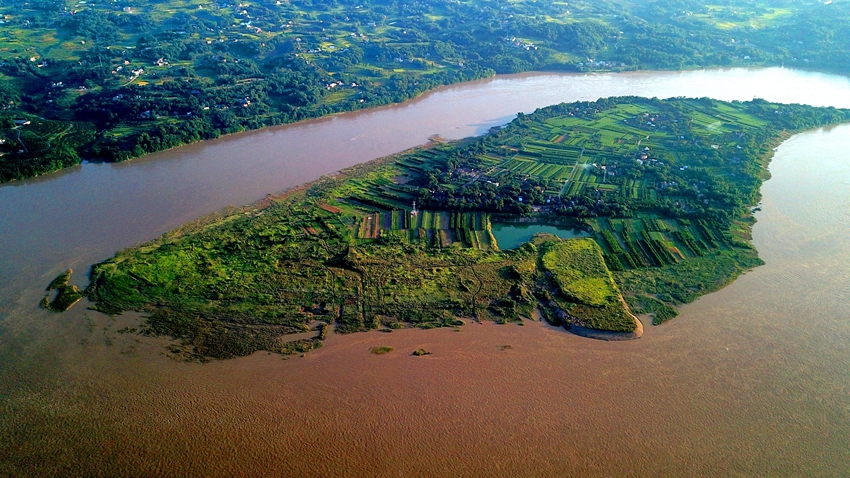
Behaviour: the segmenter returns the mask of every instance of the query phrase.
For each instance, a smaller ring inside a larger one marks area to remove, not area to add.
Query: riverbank
[[[582,337],[606,341],[616,341],[633,340],[641,338],[644,333],[644,329],[643,322],[634,314],[631,311],[621,294],[619,298],[628,314],[635,324],[635,330],[632,332],[619,332],[605,331],[579,326],[581,325],[570,325],[566,328],[569,332]]]
[[[217,139],[226,139],[235,135],[266,130],[277,127],[302,125],[317,120],[331,119],[341,115],[378,110],[418,100],[425,96],[455,85],[512,75],[499,74],[491,70],[488,74],[475,76],[471,78],[460,76],[454,81],[438,84],[432,88],[418,90],[411,96],[404,97],[401,101],[391,102],[381,102],[365,105],[358,103],[353,103],[350,108],[327,113],[310,113],[296,119],[268,123],[256,123],[251,127],[241,127],[236,130],[191,140],[171,140],[167,143],[156,143],[142,150],[131,152],[130,145],[126,145],[121,151],[120,159],[99,158],[97,162],[124,162],[159,153],[164,153],[190,145]],[[657,69],[648,69],[638,68],[623,70],[591,69],[579,72],[574,74],[620,74],[630,72],[643,72],[660,71],[681,72],[736,68],[785,68],[784,63],[777,64],[749,62],[735,66],[723,65],[691,65],[683,68]],[[83,163],[87,160],[75,154],[51,163],[59,166],[50,166],[45,169],[36,169],[19,177],[4,175],[0,185],[51,174]],[[75,127],[82,131],[79,138],[93,136],[92,125],[88,123],[81,123]],[[563,74],[564,70],[555,69],[551,70],[542,69],[516,73],[512,74]],[[827,68],[809,69],[801,68],[800,71],[810,71],[814,73],[844,73],[839,70],[834,72]],[[37,121],[41,118],[27,113],[19,113],[17,117],[25,118],[29,121]],[[83,149],[83,144],[78,141],[71,147]],[[66,130],[76,126],[68,124],[63,126]],[[53,122],[48,122],[48,131]],[[51,153],[44,153],[52,158]]]

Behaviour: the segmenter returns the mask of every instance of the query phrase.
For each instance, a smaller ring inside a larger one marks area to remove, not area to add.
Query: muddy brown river
[[[583,75],[539,73],[501,77],[444,88],[405,104],[223,138],[119,164],[86,164],[60,173],[0,187],[0,476],[850,476],[850,193],[850,124],[792,136],[776,150],[753,239],[765,263],[720,291],[683,307],[681,316],[633,341],[610,343],[581,338],[534,321],[518,325],[469,324],[456,331],[446,329],[332,335],[321,349],[287,359],[267,354],[205,364],[181,363],[168,358],[166,341],[117,332],[139,320],[131,315],[113,319],[78,306],[67,314],[52,314],[36,309],[45,284],[68,266],[83,272],[92,263],[209,212],[249,202],[347,166],[423,143],[434,133],[452,139],[481,133],[521,112],[554,103],[625,94],[647,96],[706,96],[727,100],[763,99],[850,108],[849,78],[777,68]],[[368,353],[374,345],[393,345],[394,351],[381,357]],[[418,347],[433,352],[425,357],[409,356]]]

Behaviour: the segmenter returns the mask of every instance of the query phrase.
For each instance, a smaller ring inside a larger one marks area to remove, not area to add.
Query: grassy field
[[[603,259],[601,249],[593,239],[576,239],[564,241],[546,243],[540,260],[543,268],[551,277],[557,286],[559,294],[554,295],[554,301],[563,313],[561,318],[567,322],[598,330],[604,330],[620,332],[631,332],[635,330],[634,318],[624,306],[622,297]]]

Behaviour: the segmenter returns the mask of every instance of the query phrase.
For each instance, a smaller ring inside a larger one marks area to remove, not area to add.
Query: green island
[[[725,286],[743,272],[762,263],[750,242],[753,214],[774,147],[795,132],[850,120],[850,110],[777,104],[760,101],[726,103],[709,99],[656,99],[621,97],[551,106],[517,118],[484,136],[451,143],[435,141],[425,146],[356,166],[257,203],[204,218],[93,266],[85,294],[97,310],[114,315],[131,309],[145,313],[140,328],[142,334],[173,337],[173,353],[192,361],[243,356],[262,350],[284,354],[301,353],[319,346],[329,333],[463,326],[465,320],[519,323],[537,316],[582,335],[611,339],[633,338],[641,335],[635,314],[650,314],[657,325],[675,316],[677,306]],[[572,225],[585,231],[585,237],[564,240],[543,234],[512,250],[500,250],[490,227],[494,221],[544,221]]]
[[[196,0],[114,0],[110,2],[63,0],[1,0],[0,13],[0,183],[32,177],[89,160],[118,161],[230,133],[407,100],[437,86],[506,73],[536,70],[595,71],[782,65],[848,74],[850,65],[850,17],[847,0],[729,0],[711,3],[692,0],[580,0],[568,2],[520,0],[357,0],[262,0],[239,2]]]

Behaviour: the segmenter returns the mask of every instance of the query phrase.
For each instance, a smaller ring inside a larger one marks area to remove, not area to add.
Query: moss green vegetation
[[[48,285],[46,294],[40,303],[40,307],[56,312],[62,312],[69,309],[84,297],[83,293],[76,286],[69,284],[73,271],[69,269],[58,276]],[[50,296],[53,291],[55,291],[53,299],[51,301]]]
[[[541,261],[542,266],[557,286],[559,294],[551,294],[554,300],[542,306],[547,307],[554,306],[561,321],[593,329],[620,332],[631,332],[635,330],[635,320],[624,305],[619,291],[603,259],[601,248],[593,239],[577,239],[573,240],[545,243]]]
[[[486,136],[450,144],[438,144],[359,165],[295,191],[191,224],[92,267],[87,295],[100,311],[112,314],[132,309],[146,313],[141,333],[174,337],[174,352],[195,359],[234,357],[262,350],[284,353],[302,352],[319,345],[333,324],[337,332],[462,326],[459,317],[505,323],[532,317],[538,308],[551,323],[615,332],[633,332],[636,325],[627,304],[660,323],[675,316],[675,307],[728,284],[743,271],[762,263],[749,242],[752,214],[773,148],[793,131],[850,120],[850,111],[762,102],[726,103],[703,99],[660,100],[627,97],[552,106],[521,117]],[[564,240],[542,235],[516,249],[502,252],[489,230],[492,215],[525,216],[574,224],[589,232],[591,238]],[[319,330],[317,338],[289,342],[293,334]]]
[[[632,310],[637,313],[644,313],[653,315],[653,325],[658,325],[677,316],[679,312],[667,303],[657,298],[645,295],[635,295],[628,298],[628,303]]]
[[[850,12],[845,1],[730,0],[713,5],[692,1],[629,2],[618,0],[585,0],[558,2],[484,0],[452,2],[379,0],[357,1],[262,0],[236,3],[177,0],[90,2],[64,0],[0,1],[0,140],[0,182],[30,177],[90,159],[120,160],[233,132],[405,100],[436,86],[502,73],[544,69],[578,71],[691,68],[717,66],[789,65],[848,73],[850,53]],[[33,121],[16,127],[14,119]]]
[[[376,355],[383,355],[391,352],[395,349],[394,348],[390,346],[377,346],[372,348],[371,347],[370,352]]]
[[[595,241],[587,239],[575,240],[548,245],[541,259],[544,269],[551,274],[561,293],[566,297],[575,302],[591,306],[601,307],[616,300],[617,292],[614,284],[602,259],[601,251]]]

